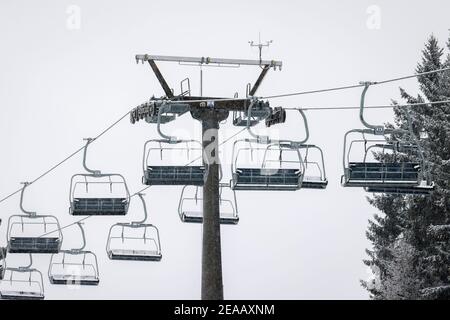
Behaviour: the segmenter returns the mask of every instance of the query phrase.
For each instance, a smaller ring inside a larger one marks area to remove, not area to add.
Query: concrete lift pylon
[[[267,108],[271,109],[268,102],[259,101],[254,96],[270,68],[281,70],[282,61],[267,60],[226,59],[205,57],[191,57],[148,55],[136,55],[136,62],[148,62],[156,76],[166,96],[160,99],[153,99],[136,108],[131,114],[131,122],[150,117],[155,117],[158,113],[159,108],[163,105],[173,106],[176,110],[189,110],[192,117],[202,123],[202,139],[203,155],[207,149],[211,153],[205,155],[203,161],[208,167],[208,175],[203,187],[203,228],[202,251],[202,275],[201,296],[202,300],[220,300],[224,298],[223,291],[220,226],[219,201],[219,182],[220,162],[218,158],[219,143],[218,138],[219,123],[228,117],[230,111],[237,111],[246,112],[249,106],[253,101],[253,108]],[[262,71],[252,87],[248,91],[248,97],[240,99],[183,95],[175,96],[173,92],[162,75],[155,61],[186,63],[193,65],[226,66],[226,65],[239,66],[244,65],[261,67]]]

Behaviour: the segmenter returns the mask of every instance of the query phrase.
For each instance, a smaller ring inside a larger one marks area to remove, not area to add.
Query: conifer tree
[[[376,195],[367,200],[372,204],[384,214],[374,216],[374,220],[369,221],[367,236],[373,245],[373,250],[367,250],[369,258],[363,263],[378,270],[376,284],[362,281],[362,285],[369,291],[373,299],[450,299],[450,147],[450,103],[405,108],[394,107],[395,120],[393,127],[408,129],[408,111],[412,124],[413,131],[425,153],[426,165],[423,169],[429,171],[435,185],[435,191],[429,196]],[[416,97],[412,96],[400,87],[400,96],[408,103],[419,103],[446,100],[450,99],[450,72],[441,72],[418,77],[421,93]],[[416,72],[420,73],[450,67],[450,53],[444,60],[444,50],[440,48],[436,38],[432,35],[425,45],[421,62],[417,65]],[[411,264],[401,276],[397,272],[405,266],[406,260]],[[382,162],[385,155],[375,154],[376,158]],[[450,52],[450,39],[447,45]]]

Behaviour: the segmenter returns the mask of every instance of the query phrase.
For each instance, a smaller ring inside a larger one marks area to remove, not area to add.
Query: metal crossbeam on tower
[[[206,57],[197,57],[175,56],[149,55],[146,54],[142,55],[136,55],[136,59],[137,63],[141,62],[143,63],[147,61],[162,61],[171,62],[188,63],[192,63],[204,65],[218,65],[222,66],[226,65],[235,66],[245,65],[254,66],[267,65],[275,69],[278,67],[280,70],[282,66],[282,61],[270,60],[260,60],[238,59],[229,59]]]

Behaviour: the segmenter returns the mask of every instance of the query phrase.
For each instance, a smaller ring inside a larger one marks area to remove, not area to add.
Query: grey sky
[[[0,144],[2,148],[0,188],[0,198],[18,188],[21,181],[31,180],[81,145],[83,137],[93,136],[129,109],[152,96],[163,94],[148,65],[136,65],[134,55],[139,53],[236,58],[257,58],[257,51],[248,47],[247,40],[256,40],[260,31],[263,39],[274,39],[274,44],[263,53],[265,58],[283,60],[283,71],[271,71],[258,93],[265,95],[354,84],[363,80],[377,80],[411,74],[420,58],[424,42],[432,32],[443,44],[447,40],[449,1],[425,1],[250,1],[233,3],[221,1],[44,1],[1,0],[0,5]],[[325,191],[303,190],[293,193],[238,192],[240,219],[239,226],[225,226],[222,231],[224,284],[225,297],[231,299],[364,299],[368,296],[358,281],[367,277],[366,267],[362,263],[368,243],[365,237],[367,221],[377,210],[368,205],[364,191],[340,187],[342,142],[345,131],[360,126],[357,111],[309,111],[310,141],[324,148],[329,184]],[[99,298],[172,299],[195,299],[200,298],[201,226],[181,224],[176,211],[181,188],[153,187],[146,192],[150,218],[160,229],[163,254],[161,263],[133,263],[109,261],[105,253],[107,231],[112,223],[140,218],[141,208],[136,198],[132,203],[129,215],[122,218],[94,217],[86,221],[88,246],[99,255],[101,285],[95,288],[70,289],[51,286],[45,277],[46,298],[80,299]],[[89,161],[92,167],[125,175],[131,191],[141,189],[141,157],[143,142],[156,136],[155,127],[142,123],[133,126],[126,119],[91,147]],[[63,225],[75,220],[68,212],[69,181],[72,174],[82,172],[80,155],[29,189],[25,205],[31,209],[56,215]],[[239,69],[205,69],[204,94],[232,96],[236,90],[243,96],[246,83],[255,81],[258,72],[257,68],[243,67]],[[305,106],[354,106],[358,104],[360,89],[271,100],[272,106],[296,107]],[[389,104],[391,98],[399,98],[398,87],[402,86],[413,94],[417,93],[416,80],[375,87],[368,93],[368,104]],[[161,69],[175,90],[179,91],[179,81],[189,75],[193,90],[198,93],[198,68],[161,63]],[[199,134],[200,125],[186,115],[177,122],[167,125],[164,131]],[[18,212],[18,196],[1,204],[0,243],[4,243],[7,216]],[[273,134],[294,139],[299,135],[297,114],[292,114],[286,125]],[[64,231],[64,248],[79,246],[78,230],[74,227]],[[372,110],[367,113],[372,122],[385,122],[393,119],[391,110]],[[381,10],[379,29],[368,28],[374,25],[366,10],[373,5]],[[34,265],[46,274],[50,257],[37,256]],[[70,4],[80,8],[80,29],[70,16],[74,11]],[[225,137],[237,131],[229,122],[223,126]],[[28,258],[10,255],[9,264],[16,265]],[[223,169],[229,180],[229,167]]]

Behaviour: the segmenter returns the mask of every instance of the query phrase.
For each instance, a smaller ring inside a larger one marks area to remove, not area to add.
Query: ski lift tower
[[[159,129],[160,124],[174,120],[179,116],[190,111],[191,116],[202,123],[202,138],[203,160],[206,170],[203,192],[204,197],[203,204],[202,277],[201,296],[202,300],[223,300],[223,294],[220,227],[219,198],[220,162],[218,158],[219,153],[218,149],[219,145],[218,137],[219,123],[228,117],[230,111],[246,115],[248,108],[252,103],[252,110],[259,110],[268,112],[271,123],[284,122],[284,118],[277,119],[277,113],[270,107],[268,102],[261,101],[254,96],[267,73],[272,68],[281,70],[282,62],[273,60],[261,60],[227,59],[203,57],[160,56],[159,55],[136,55],[136,62],[148,63],[156,76],[166,96],[158,99],[153,98],[137,107],[132,111],[130,117],[133,124],[139,120],[144,120],[150,123],[157,123],[160,135],[168,139],[175,138],[163,135]],[[158,68],[156,61],[175,62],[181,65],[208,66],[257,66],[261,68],[261,73],[253,85],[247,85],[247,93],[245,98],[238,98],[236,94],[233,98],[221,97],[191,96],[189,78],[181,81],[181,91],[180,95],[175,95]]]

